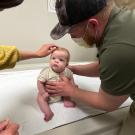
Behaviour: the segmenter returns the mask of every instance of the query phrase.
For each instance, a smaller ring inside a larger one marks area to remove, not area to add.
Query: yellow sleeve
[[[19,59],[19,52],[15,46],[0,46],[0,70],[3,69],[10,68],[14,67],[16,63]]]

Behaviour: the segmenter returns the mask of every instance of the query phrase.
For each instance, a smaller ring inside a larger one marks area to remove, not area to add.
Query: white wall
[[[79,47],[72,41],[68,35],[61,39],[56,41],[53,41],[50,37],[50,32],[54,26],[55,26],[58,21],[55,13],[48,12],[47,4],[47,0],[24,0],[23,4],[17,7],[5,10],[1,12],[0,13],[0,44],[3,45],[16,45],[19,49],[26,50],[35,50],[41,45],[45,43],[55,43],[60,46],[67,48],[70,51],[71,55],[71,61],[85,61],[94,60],[96,55],[96,49],[88,49],[80,47]],[[43,58],[41,59],[29,60],[22,62],[20,62],[21,64],[26,63],[30,63],[43,62],[47,62],[47,58]]]

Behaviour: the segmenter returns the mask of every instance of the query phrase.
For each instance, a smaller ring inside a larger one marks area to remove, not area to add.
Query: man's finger
[[[62,92],[62,90],[51,90],[53,89],[49,90],[51,89],[46,89],[46,91],[50,94],[57,94]]]
[[[51,93],[56,93],[56,90],[45,89],[47,90],[46,91],[50,94],[50,93],[53,94]]]
[[[47,80],[46,85],[52,86],[55,86],[57,82],[55,81],[48,81]]]
[[[49,85],[50,84],[46,84],[46,89],[49,89],[53,91],[54,89],[55,91],[55,86]]]
[[[68,78],[64,76],[60,76],[61,81],[65,81],[66,82],[70,80]]]

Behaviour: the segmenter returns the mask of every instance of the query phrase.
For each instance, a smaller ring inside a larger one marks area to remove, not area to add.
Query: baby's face
[[[50,58],[50,62],[49,63],[53,71],[57,72],[58,73],[63,72],[68,63],[67,58],[68,58],[68,54],[64,51],[60,50],[57,50],[53,52]]]

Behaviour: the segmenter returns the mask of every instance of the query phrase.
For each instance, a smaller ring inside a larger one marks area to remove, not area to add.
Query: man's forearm
[[[83,65],[77,65],[73,66],[73,70],[72,68],[73,73],[84,76],[98,77],[99,75],[99,63],[97,62],[92,63]]]
[[[74,88],[77,90],[74,90],[73,94],[72,92],[70,96],[82,102],[83,102],[89,106],[96,108],[96,109],[100,109],[106,111],[111,111],[115,110],[129,97],[128,95],[120,96],[115,96],[107,94],[107,93],[100,89],[99,92],[88,91],[77,88]]]
[[[82,90],[77,88],[77,90],[75,90],[73,94],[72,93],[71,97],[76,99],[84,103],[85,104],[86,104],[91,107],[103,110],[105,110],[105,108],[100,105],[98,101],[99,100],[98,95],[98,94],[99,93],[90,91]]]

